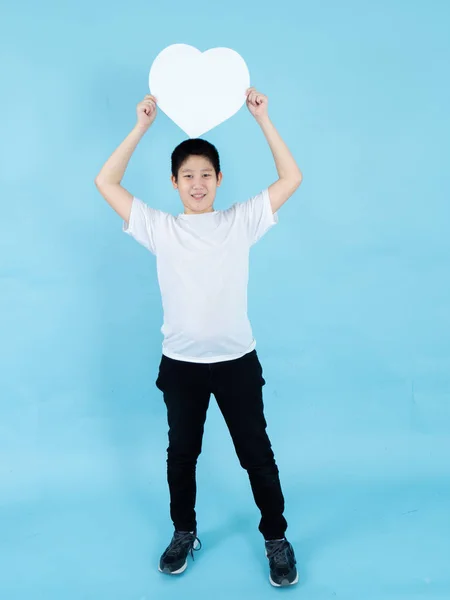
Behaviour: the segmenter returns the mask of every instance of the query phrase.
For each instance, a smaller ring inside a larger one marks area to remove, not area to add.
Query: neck
[[[185,208],[184,214],[187,215],[195,215],[206,214],[215,212],[213,207],[210,207],[209,209],[202,211],[197,211],[199,212],[187,210]]]

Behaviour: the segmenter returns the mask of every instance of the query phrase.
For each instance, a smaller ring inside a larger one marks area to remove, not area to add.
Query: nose
[[[193,181],[192,182],[193,189],[203,189],[204,185],[204,181],[201,176],[199,177],[194,177]]]

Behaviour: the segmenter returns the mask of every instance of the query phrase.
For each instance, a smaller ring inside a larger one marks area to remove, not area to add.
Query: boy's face
[[[214,169],[210,161],[205,157],[193,155],[187,158],[180,168],[178,174],[178,178],[172,177],[172,181],[173,187],[179,191],[180,197],[185,209],[184,214],[201,214],[215,211],[213,205],[216,193],[216,189],[220,186],[222,179],[222,172],[217,177]]]

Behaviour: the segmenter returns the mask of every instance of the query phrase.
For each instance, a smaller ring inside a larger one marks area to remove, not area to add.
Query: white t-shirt
[[[164,314],[164,321],[161,331],[164,337],[162,352],[170,358],[197,363],[213,363],[239,358],[254,349],[256,345],[247,313],[247,295],[250,247],[258,241],[278,220],[277,214],[272,214],[268,189],[244,202],[235,204],[226,210],[196,215],[181,214],[176,216],[151,208],[134,197],[129,224],[124,223],[123,230],[156,255],[158,277]]]

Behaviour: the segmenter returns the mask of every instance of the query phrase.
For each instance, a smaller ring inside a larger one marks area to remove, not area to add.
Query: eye
[[[206,177],[210,177],[212,175],[207,173],[203,175]]]

